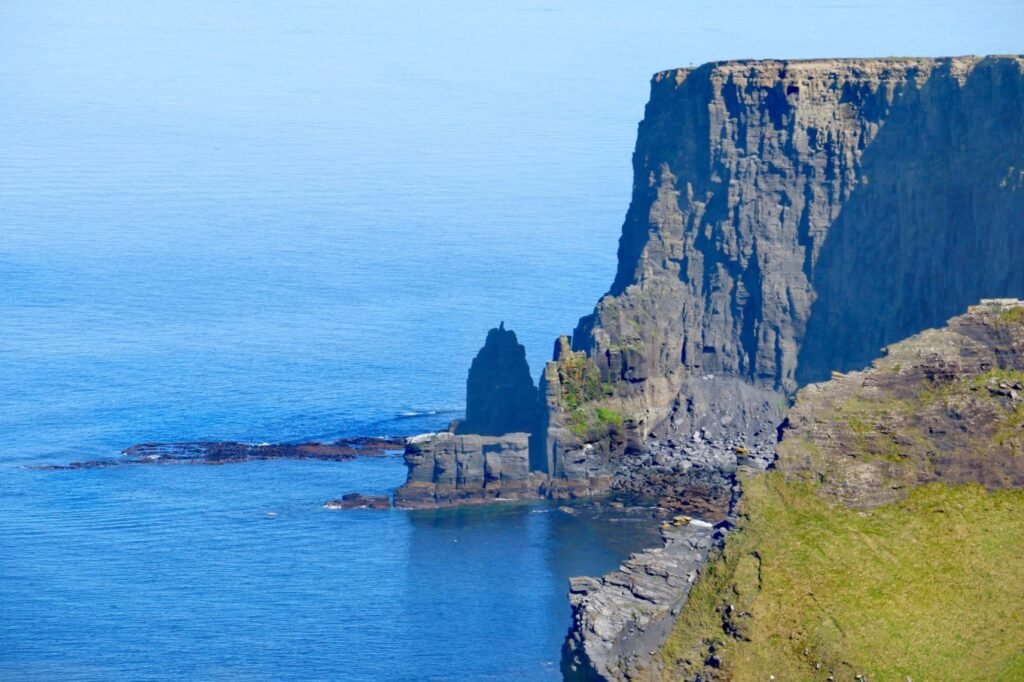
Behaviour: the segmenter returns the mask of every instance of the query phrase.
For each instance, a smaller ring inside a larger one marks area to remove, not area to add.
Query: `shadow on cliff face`
[[[1024,80],[1016,61],[991,59],[980,61],[961,86],[947,65],[934,70],[921,88],[906,87],[895,97],[891,113],[862,157],[861,182],[831,226],[814,269],[813,284],[816,294],[798,364],[797,379],[801,385],[827,378],[831,370],[846,371],[866,367],[884,346],[927,328],[940,325],[983,297],[1024,297]]]

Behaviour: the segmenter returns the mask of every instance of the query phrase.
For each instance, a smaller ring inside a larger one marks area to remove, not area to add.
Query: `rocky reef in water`
[[[34,468],[51,470],[104,468],[114,466],[152,464],[197,464],[216,465],[240,463],[259,460],[280,459],[312,459],[328,461],[346,461],[361,457],[382,457],[402,452],[405,446],[405,438],[369,437],[354,437],[331,442],[273,443],[248,444],[231,441],[196,441],[161,443],[152,442],[133,445],[123,450],[119,459],[110,459],[75,461],[65,465],[46,465]]]
[[[531,428],[504,435],[482,425],[493,420],[469,416],[465,425],[411,444],[405,453],[411,480],[399,493],[412,506],[446,505],[507,497],[582,497],[623,490],[650,495],[669,508],[698,500],[710,518],[728,516],[737,499],[739,474],[762,471],[773,463],[779,427],[798,388],[838,371],[863,369],[885,346],[946,320],[982,298],[1024,297],[1024,228],[1024,57],[991,57],[730,61],[655,74],[633,157],[633,192],[619,244],[617,273],[608,292],[570,335],[558,338],[552,360],[544,367],[530,407],[525,382],[517,378],[514,392],[490,380],[473,381],[467,412],[510,415]],[[577,612],[577,629],[604,622],[599,631],[570,633],[578,652],[613,642],[601,657],[576,656],[568,672],[583,679],[627,678],[615,648],[621,634],[601,619]],[[519,353],[496,329],[473,367],[479,377],[521,375]],[[529,454],[522,468],[524,436]]]

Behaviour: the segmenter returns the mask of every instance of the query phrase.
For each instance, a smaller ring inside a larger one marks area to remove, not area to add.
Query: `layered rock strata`
[[[853,507],[872,507],[902,498],[910,488],[932,482],[953,484],[976,483],[991,489],[1024,487],[1024,302],[1011,299],[985,300],[951,320],[945,328],[927,330],[886,349],[886,355],[863,371],[846,374],[835,373],[830,381],[803,388],[787,420],[779,448],[779,469],[788,476],[813,481],[822,494]]]
[[[710,523],[678,517],[676,522],[663,524],[663,546],[632,555],[617,571],[600,578],[573,578],[570,582],[570,599],[573,615],[573,626],[563,648],[561,664],[564,680],[620,679],[629,676],[631,671],[646,668],[669,634],[710,551],[721,535]]]
[[[517,499],[536,499],[542,480],[541,475],[531,475],[529,468],[529,433],[515,433],[499,436],[459,435],[449,432],[420,435],[406,440],[405,461],[409,469],[407,482],[395,492],[395,506],[402,508],[426,508]]]

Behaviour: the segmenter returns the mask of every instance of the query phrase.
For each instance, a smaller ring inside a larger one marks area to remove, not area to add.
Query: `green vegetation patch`
[[[568,414],[566,423],[571,432],[581,438],[586,438],[606,434],[613,431],[621,431],[625,419],[623,415],[609,408],[602,406],[583,405],[572,410]]]
[[[999,323],[1006,325],[1019,325],[1024,324],[1024,306],[1015,306],[1007,309],[1000,313],[999,317],[997,318]]]
[[[595,401],[611,394],[613,388],[610,383],[602,382],[599,369],[594,362],[583,353],[573,353],[559,361],[559,376],[563,404],[571,411],[588,402]]]
[[[614,394],[614,387],[612,383],[602,381],[599,369],[592,359],[579,352],[574,352],[560,359],[558,368],[562,403],[567,413],[566,425],[573,434],[581,438],[591,438],[622,430],[624,418],[622,414],[600,403]]]
[[[927,485],[910,491],[906,499],[865,511],[832,504],[807,483],[787,482],[779,472],[745,481],[741,529],[728,536],[724,551],[707,566],[662,653],[671,676],[685,676],[700,671],[706,679],[828,679],[831,670],[838,681],[862,674],[870,680],[975,680],[1024,679],[1024,559],[1024,490],[989,492],[978,486]]]
[[[595,411],[597,419],[600,423],[613,426],[618,429],[622,428],[624,418],[621,414],[609,408],[598,406]]]

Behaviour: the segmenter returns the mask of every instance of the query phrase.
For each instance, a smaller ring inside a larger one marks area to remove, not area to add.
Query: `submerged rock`
[[[325,508],[333,510],[365,509],[384,510],[391,508],[391,501],[389,496],[368,496],[357,493],[350,493],[343,496],[339,499],[327,501],[324,505]]]
[[[55,470],[62,469],[81,469],[128,465],[151,464],[228,464],[271,459],[313,459],[331,461],[346,461],[361,457],[378,457],[402,453],[406,439],[396,438],[356,437],[332,442],[274,443],[249,444],[231,441],[199,441],[160,443],[153,442],[134,445],[124,449],[121,459],[78,461],[65,465],[48,465],[36,468]]]

